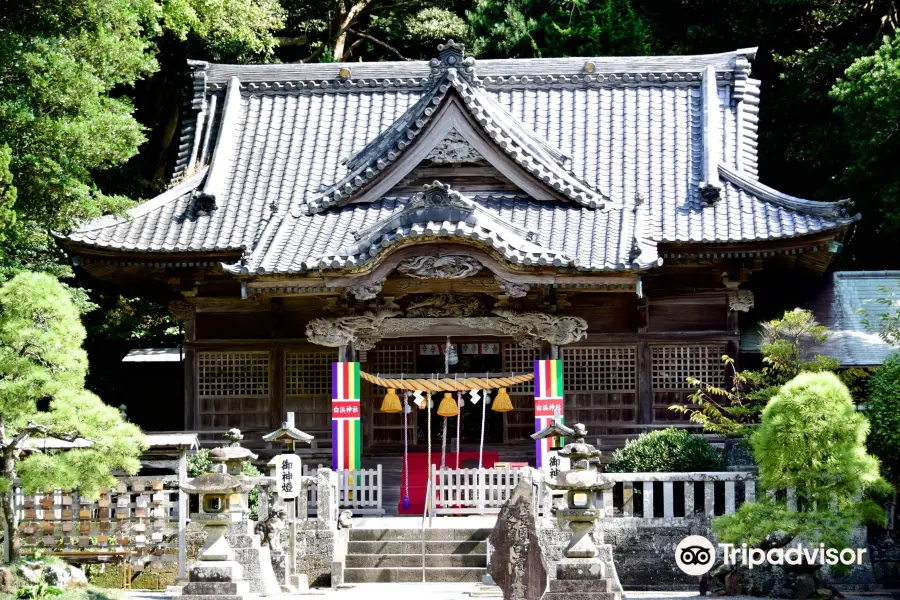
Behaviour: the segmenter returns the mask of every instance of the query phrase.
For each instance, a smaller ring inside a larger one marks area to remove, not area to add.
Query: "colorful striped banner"
[[[534,379],[535,389],[535,399],[541,399],[550,398],[554,399],[559,398],[563,398],[563,379],[562,360],[534,360],[535,375]]]
[[[534,364],[535,404],[535,432],[539,432],[548,426],[554,418],[558,418],[558,422],[562,423],[564,411],[563,377],[562,360],[535,360]],[[537,469],[548,466],[553,442],[551,438],[536,440]]]
[[[333,452],[332,469],[337,470],[341,469],[356,470],[361,467],[360,404],[360,379],[358,362],[335,362],[332,366],[332,428]]]

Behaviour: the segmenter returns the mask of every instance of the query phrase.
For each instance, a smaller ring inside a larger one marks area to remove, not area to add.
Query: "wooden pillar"
[[[539,360],[551,360],[555,358],[554,354],[558,353],[558,347],[554,346],[549,342],[545,340],[541,340],[540,344],[539,355]]]
[[[344,345],[339,346],[338,351],[338,362],[355,362],[355,353],[354,346],[351,342],[350,344]]]
[[[270,394],[271,403],[270,406],[270,421],[269,426],[273,429],[277,429],[283,421],[282,417],[286,413],[284,400],[285,384],[284,361],[284,348],[277,346],[272,349],[271,369]]]
[[[654,421],[653,410],[652,363],[652,355],[649,343],[641,341],[637,343],[638,383],[638,422],[641,424],[650,424]]]
[[[178,580],[182,581],[186,580],[186,535],[188,504],[188,498],[182,487],[187,481],[187,465],[186,448],[182,447],[180,450],[178,464],[178,480],[179,484],[178,507],[178,558],[177,562],[178,570]]]
[[[182,352],[182,362],[184,378],[184,431],[190,431],[199,427],[198,408],[196,394],[196,351],[192,348],[184,348]],[[196,341],[196,318],[194,305],[185,301],[174,301],[169,303],[169,310],[175,320],[183,323],[183,343]]]
[[[732,340],[727,343],[725,353],[735,361],[734,368],[739,369],[739,338]],[[727,327],[730,332],[739,336],[739,315],[737,311],[729,309],[727,319]],[[730,371],[725,375],[730,385],[734,384],[732,374]]]

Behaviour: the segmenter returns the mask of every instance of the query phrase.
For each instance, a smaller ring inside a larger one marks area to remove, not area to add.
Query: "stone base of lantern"
[[[621,594],[614,590],[617,586],[612,578],[606,577],[606,567],[603,560],[599,558],[564,558],[557,564],[556,573],[556,579],[551,579],[547,590],[541,600],[620,600]]]
[[[189,570],[189,583],[182,588],[181,600],[255,600],[259,595],[251,593],[249,583],[243,580],[243,567],[235,561],[201,561]]]
[[[251,592],[260,596],[273,596],[282,593],[279,582],[273,567],[273,561],[268,547],[261,544],[260,536],[253,533],[252,521],[244,521],[232,524],[228,529],[227,539],[233,553],[234,558],[243,568],[243,579],[249,584]]]

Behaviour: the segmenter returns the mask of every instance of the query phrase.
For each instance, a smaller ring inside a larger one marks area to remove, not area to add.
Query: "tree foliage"
[[[3,260],[23,268],[40,267],[42,261],[56,262],[48,230],[66,231],[74,221],[122,211],[133,202],[126,196],[105,193],[96,182],[96,173],[127,162],[145,140],[145,127],[134,118],[132,101],[122,92],[153,73],[159,65],[155,56],[158,39],[167,35],[179,39],[201,35],[212,50],[265,54],[275,45],[270,31],[281,26],[281,10],[276,0],[52,0],[44,3],[9,3],[0,16],[0,148],[9,148],[8,175],[0,177],[7,193],[15,187],[18,232],[6,236]],[[0,216],[0,223],[9,226],[9,220]]]
[[[875,372],[869,380],[869,409],[866,413],[871,425],[871,431],[868,438],[868,449],[880,459],[883,466],[890,474],[893,481],[900,481],[900,354],[894,353]]]
[[[617,450],[606,470],[610,472],[680,472],[703,471],[722,471],[726,469],[726,465],[720,453],[704,438],[692,435],[685,430],[673,427],[642,434],[634,439],[627,441],[625,446]]]
[[[784,385],[765,407],[760,425],[751,436],[752,453],[759,467],[759,485],[762,490],[794,490],[799,502],[799,511],[791,512],[783,495],[757,494],[757,502],[743,504],[735,514],[715,518],[713,528],[721,542],[758,546],[765,544],[786,545],[799,537],[809,543],[841,548],[849,545],[851,529],[861,523],[884,522],[884,511],[870,500],[859,501],[864,494],[873,490],[884,491],[888,484],[880,477],[878,460],[866,452],[865,443],[869,428],[866,418],[857,411],[846,388],[833,373],[801,373]]]
[[[474,38],[473,50],[476,55],[488,57],[549,57],[572,56],[635,55],[651,54],[655,48],[649,27],[633,8],[630,0],[568,0],[564,2],[543,2],[536,0],[515,0],[510,2],[495,0],[475,0],[473,8],[467,13]]]
[[[96,396],[84,388],[88,357],[81,346],[86,334],[69,291],[48,274],[21,273],[0,287],[0,462],[0,494],[6,531],[16,531],[12,499],[12,477],[18,475],[26,492],[59,488],[76,488],[88,498],[114,483],[111,471],[120,470],[133,474],[139,469],[138,458],[144,446],[143,436],[138,428],[124,420],[118,410],[105,404]],[[89,441],[87,446],[60,452],[36,450],[23,455],[23,449],[30,439],[36,437]]]
[[[875,299],[876,304],[886,308],[875,311],[862,307],[857,309],[863,316],[863,323],[868,331],[877,333],[884,342],[896,348],[900,348],[900,293],[886,286],[879,286],[883,295]]]
[[[835,111],[844,120],[844,135],[850,151],[850,161],[843,175],[843,180],[858,205],[868,216],[870,228],[876,231],[884,247],[895,247],[900,241],[900,175],[896,170],[897,158],[900,153],[900,30],[892,36],[885,36],[881,45],[873,54],[859,58],[852,63],[831,90],[831,99],[837,103]]]
[[[726,355],[722,357],[723,365],[729,374],[731,385],[727,387],[714,386],[691,377],[687,383],[698,388],[690,397],[691,403],[700,407],[695,409],[681,405],[672,405],[670,410],[688,415],[691,422],[703,425],[706,431],[725,435],[746,437],[753,426],[758,423],[763,409],[771,398],[779,391],[780,387],[800,373],[834,371],[840,366],[836,359],[821,355],[810,356],[812,347],[825,341],[830,335],[827,329],[816,321],[811,311],[797,309],[783,313],[781,318],[765,322],[761,325],[763,369],[738,371],[733,358]]]

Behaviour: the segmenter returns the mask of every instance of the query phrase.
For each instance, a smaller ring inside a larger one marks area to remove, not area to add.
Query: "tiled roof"
[[[409,198],[387,197],[371,203],[353,204],[316,215],[304,215],[280,221],[271,243],[250,257],[248,264],[234,272],[253,273],[285,273],[363,265],[384,247],[413,238],[467,239],[499,251],[510,261],[519,264],[555,264],[559,266],[576,266],[588,270],[607,270],[648,267],[656,262],[655,245],[646,245],[632,263],[623,258],[629,255],[634,225],[633,215],[619,211],[604,212],[561,202],[540,202],[514,195],[486,195],[469,198],[472,212],[460,211],[456,214],[422,214],[424,209],[406,219],[400,218],[409,213]],[[611,243],[596,243],[610,239]]]
[[[880,315],[887,313],[893,314],[900,309],[900,301],[896,301],[892,307],[877,301],[887,296],[882,287],[896,293],[900,292],[900,271],[848,271],[833,273],[831,280],[816,299],[812,307],[817,320],[831,329],[833,335],[816,351],[835,357],[845,366],[869,366],[880,365],[892,351],[891,347],[879,338],[876,333],[869,332],[863,322],[867,316],[857,311],[863,309],[870,314],[870,321],[877,322]]]
[[[389,195],[354,204],[355,195],[384,169],[410,146],[436,109],[451,96],[460,100],[496,145],[559,200],[535,200],[524,197],[521,189],[464,193],[483,213],[541,233],[541,250],[564,254],[580,269],[634,269],[657,264],[655,244],[665,242],[713,243],[778,240],[846,227],[854,221],[839,204],[801,201],[756,182],[756,127],[760,82],[748,78],[751,49],[715,55],[672,57],[485,60],[449,68],[444,57],[427,62],[290,65],[193,65],[194,111],[185,121],[188,131],[178,172],[180,184],[121,218],[102,218],[68,235],[71,243],[119,251],[193,252],[243,249],[244,259],[235,269],[257,272],[298,272],[330,264],[353,243],[352,235],[403,209],[410,196]],[[708,203],[699,188],[711,165],[717,163],[719,199]],[[430,233],[428,221],[408,224],[384,236]],[[434,230],[471,237],[471,222],[458,221]],[[715,99],[700,85],[705,69],[716,77]],[[710,123],[704,130],[704,106]]]
[[[900,292],[900,271],[843,271],[833,273],[813,300],[803,307],[812,311],[816,321],[830,330],[830,335],[824,343],[813,346],[808,350],[809,356],[820,354],[835,357],[843,367],[876,366],[882,364],[889,354],[895,351],[874,332],[869,331],[864,323],[867,319],[875,325],[883,314],[895,314],[900,308],[900,300],[895,300],[893,305],[882,304],[879,300],[888,297],[885,288],[896,295]],[[741,332],[741,352],[759,352],[762,342],[761,326],[757,323],[751,325]]]

